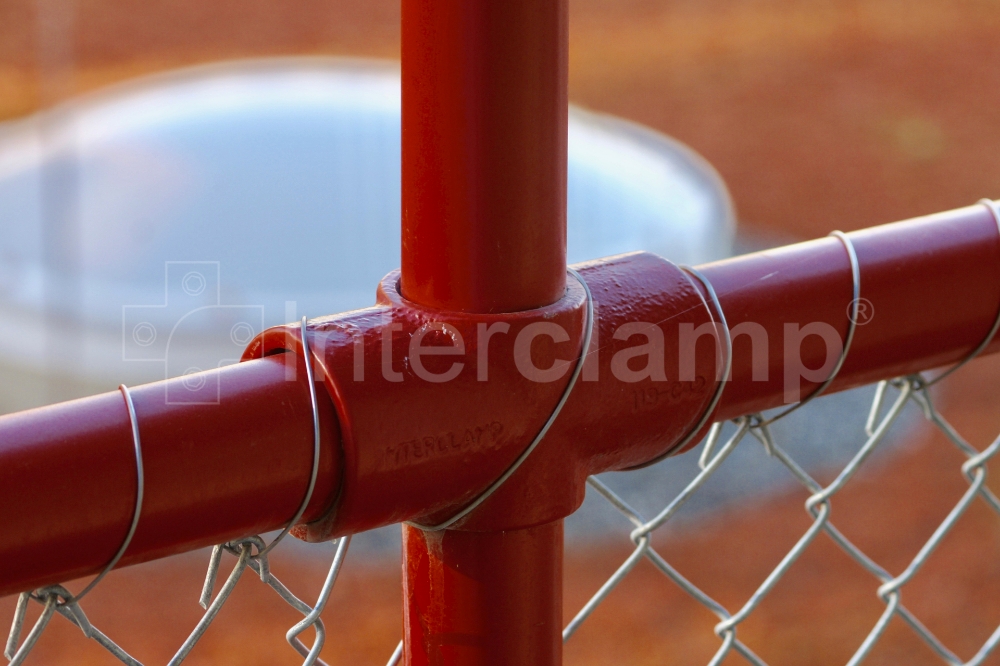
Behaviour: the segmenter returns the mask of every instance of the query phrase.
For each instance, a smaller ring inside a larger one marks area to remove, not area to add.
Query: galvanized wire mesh
[[[879,383],[857,451],[830,484],[824,486],[815,480],[774,438],[769,421],[758,413],[735,420],[736,431],[723,442],[721,423],[714,425],[703,446],[699,462],[700,470],[690,483],[653,518],[644,517],[597,477],[589,478],[589,487],[609,503],[633,526],[630,537],[635,549],[564,629],[563,638],[567,642],[643,558],[651,562],[659,571],[688,595],[716,615],[719,620],[714,629],[720,645],[708,663],[715,666],[734,653],[759,666],[767,663],[737,636],[739,627],[761,604],[805,551],[823,536],[830,539],[873,578],[873,592],[885,605],[884,611],[847,663],[851,666],[862,663],[882,637],[893,618],[898,617],[947,665],[981,665],[1000,642],[999,626],[968,661],[961,659],[902,603],[902,590],[915,576],[974,501],[980,500],[1000,517],[1000,499],[985,485],[988,461],[1000,450],[1000,436],[982,451],[976,449],[936,410],[929,391],[930,382],[917,375]],[[810,493],[804,507],[812,523],[739,609],[729,610],[685,577],[653,545],[652,536],[677,516],[679,510],[695,495],[738,446],[754,440]],[[894,574],[867,555],[831,522],[832,499],[852,480],[886,438],[887,433],[909,402],[919,406],[928,423],[936,427],[966,458],[960,469],[970,487],[901,572]]]
[[[260,535],[216,546],[213,550],[199,603],[205,610],[204,615],[168,663],[175,666],[185,659],[216,617],[246,571],[251,570],[285,602],[303,615],[303,619],[287,631],[286,640],[304,658],[303,665],[324,664],[318,657],[325,643],[325,628],[320,616],[328,600],[344,560],[350,540],[349,536],[338,539],[334,558],[315,604],[310,606],[294,595],[270,570],[267,547]],[[92,639],[120,661],[131,666],[142,666],[141,662],[130,655],[90,622],[79,603],[79,595],[74,596],[63,586],[55,585],[20,594],[4,654],[14,666],[24,662],[55,614],[60,614],[80,629],[86,638]],[[229,553],[236,557],[236,563],[218,592],[213,596],[223,553]],[[33,601],[42,606],[42,612],[26,636],[21,640],[28,607]],[[298,637],[310,628],[316,632],[312,646],[305,645]]]

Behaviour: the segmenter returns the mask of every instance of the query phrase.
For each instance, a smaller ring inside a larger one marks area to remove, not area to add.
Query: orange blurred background
[[[989,0],[570,0],[570,99],[576,104],[635,120],[681,139],[717,167],[732,192],[743,233],[761,238],[800,239],[967,205],[984,196],[1000,197],[1000,1]],[[399,4],[391,0],[307,0],[299,3],[172,0],[6,0],[0,4],[0,120],[14,118],[88,90],[139,75],[213,60],[283,54],[332,54],[399,58]],[[771,664],[844,664],[883,610],[873,580],[822,536],[740,631],[740,637]],[[901,571],[967,487],[958,470],[963,458],[926,430],[903,448],[891,465],[865,472],[833,503],[838,526],[895,574]],[[566,664],[705,664],[719,645],[711,630],[716,619],[643,562],[567,645]],[[728,511],[709,524],[686,529],[657,545],[675,566],[733,610],[744,601],[808,526],[802,493],[789,493]],[[1000,622],[1000,520],[977,503],[904,594],[905,602],[964,659],[969,658]],[[199,617],[198,596],[206,557],[196,554],[116,572],[87,599],[86,609],[94,622],[146,663],[164,663]],[[400,635],[399,571],[395,564],[349,557],[325,618],[330,634],[323,656],[331,664],[384,664]],[[282,635],[298,618],[257,581],[246,580],[187,663],[298,664]],[[980,449],[1000,430],[1000,362],[986,358],[955,375],[940,398],[950,419]],[[573,549],[566,556],[566,614],[570,618],[628,554],[627,539],[608,546]],[[62,620],[55,620],[28,664],[117,664]],[[935,664],[941,661],[896,619],[866,664]],[[274,571],[309,602],[324,576],[322,561],[278,553]],[[0,600],[0,617],[10,617],[13,599]]]

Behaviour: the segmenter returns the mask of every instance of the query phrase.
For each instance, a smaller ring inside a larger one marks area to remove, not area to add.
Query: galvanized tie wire
[[[839,230],[835,230],[829,234],[841,241],[848,255],[853,283],[853,293],[848,331],[839,358],[825,381],[803,400],[785,409],[778,414],[766,419],[762,418],[754,426],[761,429],[769,426],[799,409],[824,393],[837,377],[850,351],[858,324],[858,320],[861,297],[861,278],[859,261],[853,243],[848,236]]]
[[[258,556],[266,556],[291,530],[298,522],[307,509],[315,489],[318,475],[321,452],[321,437],[318,402],[313,366],[313,360],[308,338],[307,317],[303,316],[300,321],[300,336],[309,392],[312,415],[313,437],[313,455],[310,476],[306,491],[302,501],[296,513],[277,537],[260,551]]]
[[[326,605],[344,561],[351,538],[347,536],[338,539],[334,557],[315,606],[310,607],[295,596],[271,573],[268,555],[299,521],[307,509],[313,495],[318,475],[321,445],[318,401],[306,317],[300,319],[300,336],[312,411],[313,441],[313,456],[310,477],[305,495],[296,513],[277,537],[266,545],[261,537],[255,536],[215,546],[211,555],[205,581],[199,602],[206,611],[194,630],[167,666],[177,666],[183,661],[214,619],[247,568],[251,569],[287,603],[304,615],[303,619],[286,632],[286,640],[304,659],[302,666],[325,665],[318,657],[325,643],[325,628],[320,616]],[[224,550],[236,556],[237,562],[215,599],[211,599]],[[306,647],[298,637],[311,626],[317,635],[311,647]]]
[[[677,442],[671,445],[669,449],[650,460],[629,468],[625,471],[637,470],[652,466],[671,456],[674,452],[682,450],[696,437],[700,434],[714,413],[724,391],[726,383],[729,379],[732,367],[732,336],[719,298],[713,286],[704,274],[691,266],[679,266],[689,280],[692,275],[699,281],[709,296],[712,308],[705,302],[699,290],[698,294],[710,315],[716,331],[717,345],[721,346],[724,361],[717,370],[716,387],[712,397],[694,426]],[[712,307],[718,315],[719,322],[715,321]],[[724,335],[720,336],[718,332],[720,327]]]
[[[130,545],[140,519],[143,501],[145,480],[141,441],[135,407],[128,387],[124,383],[118,387],[123,396],[130,422],[136,466],[137,488],[132,518],[125,536],[116,552],[100,573],[78,593],[74,595],[61,585],[52,585],[38,590],[20,593],[4,653],[12,666],[18,666],[26,659],[55,613],[61,614],[82,630],[85,636],[96,641],[124,663],[135,666],[139,663],[92,625],[79,604],[80,600],[92,591],[118,563]],[[42,612],[22,644],[19,644],[28,604],[32,600],[44,605]]]
[[[988,346],[1000,329],[1000,308],[998,308],[997,316],[991,328],[985,337],[978,346],[971,351],[964,359],[945,371],[930,380],[925,380],[925,385],[929,387],[937,383],[980,355]],[[1000,234],[1000,210],[994,200],[990,199],[982,199],[977,203],[986,207],[991,214],[998,228],[998,234]]]

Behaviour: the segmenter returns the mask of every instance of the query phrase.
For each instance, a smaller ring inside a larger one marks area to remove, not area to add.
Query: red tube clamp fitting
[[[308,329],[316,364],[339,414],[344,460],[343,486],[336,507],[323,519],[301,530],[302,537],[317,541],[409,519],[434,524],[448,518],[479,495],[512,464],[539,431],[562,394],[580,354],[586,318],[586,292],[578,282],[570,279],[564,297],[548,307],[508,314],[474,314],[434,310],[406,301],[398,292],[399,272],[392,272],[381,282],[376,306],[312,321]],[[576,266],[595,299],[595,329],[582,373],[559,417],[537,449],[495,493],[452,529],[487,531],[530,527],[568,516],[582,503],[587,475],[632,466],[662,455],[686,436],[706,410],[716,386],[717,342],[711,335],[697,344],[692,379],[679,381],[679,336],[683,324],[695,329],[714,320],[701,293],[683,271],[653,254],[633,253]],[[298,326],[270,328],[249,346],[246,360],[289,350],[301,353]]]

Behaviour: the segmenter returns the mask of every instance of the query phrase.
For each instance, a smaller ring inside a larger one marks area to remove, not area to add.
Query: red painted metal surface
[[[870,302],[873,314],[868,322],[858,327],[850,352],[829,393],[923,370],[950,365],[967,357],[987,336],[1000,310],[1000,237],[995,219],[984,204],[850,233],[861,267],[861,296]],[[769,380],[752,382],[751,338],[744,335],[734,339],[733,379],[724,393],[715,419],[725,419],[781,405],[783,372],[787,358],[783,346],[783,328],[790,323],[828,322],[846,336],[852,283],[847,255],[839,240],[828,238],[718,262],[700,268],[717,289],[731,329],[743,322],[755,322],[767,329],[769,342]],[[819,336],[803,339],[801,357],[807,367],[818,368],[823,364],[825,348]],[[802,392],[806,396],[822,382],[803,381]],[[1000,349],[996,339],[984,354]]]
[[[543,424],[563,389],[582,340],[583,291],[573,282],[560,302],[538,310],[502,315],[455,313],[421,307],[399,296],[397,273],[384,279],[376,306],[312,322],[309,331],[342,426],[345,461],[344,484],[337,512],[311,526],[311,536],[318,539],[409,519],[432,524],[456,512],[503,472]],[[711,320],[694,282],[665,260],[641,252],[577,266],[598,302],[598,323],[585,370],[558,420],[527,465],[459,527],[478,530],[525,528],[567,516],[581,501],[585,475],[640,464],[671,450],[700,418],[715,387],[717,341],[709,334],[698,340],[693,357],[681,348],[682,327],[697,328]],[[987,208],[978,206],[850,234],[860,259],[862,295],[875,311],[872,320],[857,328],[854,344],[830,392],[960,361],[988,334],[1000,307],[1000,235]],[[734,338],[733,380],[726,385],[715,418],[728,418],[785,404],[786,326],[825,322],[841,341],[846,337],[853,283],[845,247],[836,239],[823,239],[700,267],[715,285],[730,326],[737,333],[744,322],[756,322],[767,337],[767,380],[753,378],[754,349],[745,335]],[[622,355],[646,342],[647,336],[615,336],[625,325],[658,327],[663,343],[663,378],[622,374]],[[549,382],[532,381],[518,368],[517,335],[541,320],[560,326],[567,338],[555,343],[542,335],[531,348],[533,367],[560,366]],[[435,322],[448,322],[449,335],[426,336],[423,345],[442,344],[451,353],[422,359],[422,370],[449,379],[438,383],[419,376],[412,360],[416,334]],[[801,366],[815,369],[837,361],[817,335],[801,340]],[[247,352],[253,356],[296,344],[296,328],[267,331]],[[801,381],[801,396],[810,395],[826,377]],[[680,364],[692,360],[693,379],[681,381]],[[506,332],[482,336],[503,322]],[[385,419],[386,405],[392,407],[393,419]]]
[[[454,313],[422,307],[400,297],[397,272],[382,280],[378,306],[311,321],[308,332],[328,392],[337,408],[344,453],[343,486],[336,511],[309,527],[311,539],[322,539],[410,519],[432,525],[453,515],[504,472],[540,429],[565,388],[584,337],[585,292],[574,279],[561,301],[543,308],[507,314]],[[697,291],[681,270],[655,255],[636,253],[577,267],[600,303],[598,323],[585,370],[543,445],[495,495],[455,527],[479,531],[519,529],[557,520],[571,513],[583,499],[585,476],[596,471],[633,465],[660,455],[678,441],[705,410],[714,387],[715,355],[711,343],[701,346],[692,382],[664,382],[666,396],[654,405],[643,397],[652,379],[634,383],[617,378],[613,365],[618,354],[641,341],[614,338],[621,325],[644,321],[662,333],[667,377],[678,377],[679,323],[701,326],[711,320]],[[299,354],[297,326],[271,328],[247,349],[248,358],[288,348]],[[418,368],[414,355],[421,331],[432,331],[419,344],[448,351],[448,355],[422,356]],[[432,329],[435,322],[448,322],[447,334]],[[566,336],[557,341],[548,336],[547,329]]]
[[[494,381],[470,383],[461,392],[414,377],[403,332],[395,333],[395,370],[406,373],[404,382],[382,382],[381,353],[367,357],[368,379],[389,393],[353,393],[354,333],[322,342],[321,330],[359,331],[368,326],[381,340],[381,315],[411,328],[421,317],[449,321],[458,315],[409,305],[396,295],[399,301],[313,323],[324,430],[324,452],[317,494],[306,517],[313,537],[370,528],[393,520],[441,517],[475,495],[518,454],[532,428],[550,408],[562,382],[537,385],[537,394],[522,389],[497,399]],[[219,405],[166,405],[163,383],[133,388],[146,459],[148,503],[125,565],[280,526],[293,515],[308,478],[311,443],[308,395],[302,379],[287,381],[282,357],[255,360],[219,371],[222,393]],[[704,396],[680,412],[674,400],[683,397],[678,381],[619,383],[610,371],[613,355],[644,340],[615,340],[610,332],[618,324],[639,321],[677,323],[679,312],[695,323],[709,319],[703,303],[688,309],[694,283],[679,283],[676,268],[647,254],[579,266],[598,302],[598,382],[588,381],[587,369],[547,440],[501,490],[470,517],[469,529],[521,528],[548,522],[575,507],[584,475],[634,465],[669,450],[696,418]],[[0,580],[2,594],[99,571],[122,540],[134,499],[135,484],[129,424],[121,394],[113,393],[0,418],[0,504],[6,508],[0,554],[6,565]],[[831,392],[888,377],[950,364],[963,359],[989,331],[1000,304],[1000,245],[996,225],[986,208],[978,206],[851,234],[861,262],[861,294],[874,305],[874,319],[858,329],[854,346]],[[843,334],[851,291],[850,269],[840,242],[826,239],[702,266],[715,285],[731,326],[755,320],[770,333],[770,380],[753,382],[751,346],[745,336],[734,341],[734,371],[716,415],[721,418],[781,405],[782,330],[785,323],[829,322]],[[471,455],[409,461],[378,483],[371,482],[379,467],[358,464],[363,455],[374,461],[402,440],[388,436],[412,425],[428,432],[449,432],[453,418],[479,409],[522,433]],[[580,339],[577,332],[568,341],[535,350],[539,367],[552,358],[572,359]],[[384,423],[386,438],[357,440],[355,428],[366,413]],[[714,341],[707,335],[697,345],[701,374],[714,372]],[[822,366],[822,346],[805,339],[802,356],[808,367]],[[295,327],[286,339],[273,330],[257,342],[295,350]],[[427,357],[428,363],[465,361],[474,371],[477,351],[470,346],[465,357]],[[387,509],[381,496],[397,483],[425,484],[397,494]],[[500,380],[509,357],[496,354],[490,377]],[[658,440],[647,436],[665,423],[670,431]],[[579,300],[567,315],[569,322],[579,322]],[[490,340],[499,349],[512,343],[499,335]],[[441,508],[436,517],[424,515],[434,504]],[[676,342],[665,354],[677,358]],[[803,394],[817,384],[803,382]],[[1000,349],[995,340],[986,353]]]
[[[525,311],[565,302],[568,25],[567,0],[404,0],[402,6],[402,261],[400,292],[413,303],[454,312],[495,313]],[[404,664],[533,664],[541,666],[561,664],[561,587],[561,516],[548,526],[505,532],[447,532],[425,538],[406,527]],[[502,442],[517,442],[537,419],[491,418],[487,410],[475,409],[456,392],[467,390],[466,382],[448,382],[454,396],[438,397],[433,404],[405,402],[408,413],[416,417],[422,408],[448,415],[427,429],[412,422],[393,446],[410,448],[394,456],[415,454],[428,437],[434,449],[424,449],[424,462],[442,439],[466,438],[457,448],[449,441],[447,451],[471,456],[473,448],[509,449]],[[528,391],[546,405],[558,400],[558,385]],[[488,482],[504,470],[480,464],[467,472]],[[446,406],[452,400],[463,408],[458,414]],[[537,586],[532,583],[533,571],[542,577]],[[417,576],[414,561],[425,562]],[[413,478],[396,487],[409,489]]]
[[[562,600],[563,529],[561,520],[533,528],[496,532],[445,531],[431,534],[409,526],[404,529],[404,620],[410,665],[419,666],[446,664],[558,664],[561,657],[562,604],[543,603],[551,599]]]
[[[167,386],[179,387],[181,379],[132,388],[145,464],[145,496],[139,525],[120,567],[283,527],[303,501],[312,463],[313,437],[310,401],[302,367],[298,381],[287,381],[284,359],[271,357],[210,372],[202,396],[207,402],[216,399],[212,378],[219,379],[218,404],[167,404]],[[103,568],[123,541],[135,505],[136,469],[129,417],[121,392],[116,392],[0,417],[0,505],[3,511],[0,557],[5,564],[0,579],[0,596],[93,573]],[[330,402],[322,388],[319,392],[323,447],[317,486],[304,520],[315,520],[332,504],[338,490],[341,469],[338,425]]]
[[[567,0],[403,0],[402,5],[402,293],[415,302],[444,309],[478,312],[510,312],[552,303],[561,297],[565,281],[565,249],[568,43]]]
[[[383,281],[377,306],[313,322],[309,330],[343,429],[344,481],[337,510],[309,527],[310,537],[320,539],[404,520],[433,524],[454,514],[502,474],[540,428],[562,391],[582,338],[583,293],[573,282],[562,300],[546,308],[503,315],[456,313],[422,307],[400,297],[395,272]],[[711,320],[693,281],[663,259],[640,253],[577,266],[598,302],[598,326],[585,372],[544,443],[504,486],[456,527],[477,532],[521,530],[557,521],[580,506],[586,475],[637,465],[669,452],[699,420],[716,385],[716,341],[709,334],[691,352],[683,351],[681,330],[686,323],[693,331]],[[1000,306],[1000,237],[990,211],[981,206],[851,234],[861,265],[861,292],[876,313],[858,330],[849,357],[831,391],[959,361],[972,351],[990,330]],[[805,368],[831,367],[838,357],[818,336],[806,337],[789,352],[786,328],[825,322],[839,341],[846,337],[853,282],[845,247],[836,239],[821,240],[704,266],[735,332],[746,322],[757,323],[766,337],[768,379],[753,380],[754,348],[738,334],[734,344],[734,372],[715,416],[725,418],[784,404],[785,363],[795,351]],[[647,338],[615,335],[627,325],[656,330],[663,341],[663,377],[630,375],[615,364]],[[531,366],[546,369],[561,361],[562,372],[550,382],[531,381],[518,366],[518,334],[543,321],[568,333],[563,341],[532,347]],[[408,578],[407,596],[423,600],[416,609],[436,608],[443,616],[480,611],[438,607],[427,600],[451,578]],[[435,322],[449,324],[448,334],[422,339],[449,352],[414,363],[414,341]],[[256,355],[287,347],[297,333],[295,327],[268,331],[249,352]],[[430,553],[432,575],[445,576],[453,558],[461,559],[461,548]],[[449,637],[425,638],[428,618],[422,617],[414,648],[445,644]],[[514,623],[485,627],[482,641],[515,629]],[[802,380],[800,397],[809,395],[826,377]],[[683,359],[692,360],[693,378],[684,382],[679,374]],[[484,339],[481,332],[505,323],[507,330]],[[392,405],[393,419],[385,419],[386,405]],[[499,577],[497,587],[511,589]]]
[[[539,430],[564,389],[584,336],[585,293],[565,273],[566,97],[566,0],[403,0],[403,202],[402,271],[383,280],[375,307],[313,321],[309,328],[318,378],[323,445],[318,486],[297,534],[312,541],[410,519],[432,524],[462,508],[504,472]],[[580,505],[587,475],[637,465],[675,451],[709,405],[720,363],[711,334],[686,348],[682,324],[697,329],[715,316],[698,284],[663,259],[638,253],[578,266],[596,301],[598,317],[583,376],[541,446],[500,489],[454,528],[439,533],[404,527],[404,657],[407,664],[558,664],[560,660],[562,519]],[[244,364],[207,374],[206,387],[221,386],[216,404],[171,404],[165,397],[178,380],[133,389],[146,467],[146,499],[136,533],[122,566],[281,527],[302,501],[312,460],[311,408],[302,367],[290,378],[288,363],[302,363],[297,327],[270,330],[249,346]],[[118,392],[0,418],[0,505],[5,507],[0,595],[100,571],[122,541],[134,505],[135,475],[129,419]],[[992,214],[981,206],[851,234],[860,261],[862,293],[875,312],[859,330],[832,391],[960,361],[987,335],[1000,307],[1000,240]],[[818,335],[787,340],[803,326],[822,322],[844,338],[853,284],[843,244],[827,239],[703,266],[734,332],[755,326],[756,334],[735,337],[732,378],[713,417],[728,418],[785,404],[789,365],[812,370],[835,361]],[[799,398],[816,389],[824,376],[803,379]],[[662,356],[638,346],[662,338]],[[543,332],[533,342],[519,343],[528,331]]]

